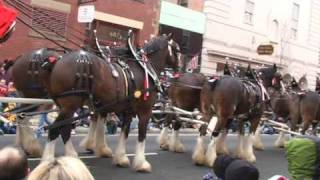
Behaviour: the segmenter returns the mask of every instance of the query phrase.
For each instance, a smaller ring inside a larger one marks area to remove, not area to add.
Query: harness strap
[[[44,127],[45,130],[49,130],[57,128],[63,126],[69,125],[73,123],[75,121],[89,116],[92,114],[89,112],[87,113],[85,113],[76,117],[74,117],[64,120],[60,121],[56,121],[52,124]],[[100,112],[103,111],[108,108],[120,103],[127,103],[129,107],[132,99],[134,99],[134,97],[133,95],[129,95],[128,98],[126,98],[121,101],[116,100],[116,101],[104,105],[95,109],[96,112]],[[85,95],[82,93],[86,93],[87,96],[88,94],[88,92],[81,91],[77,90],[79,91],[70,91],[60,94],[62,95],[56,96],[55,96],[54,100],[55,99],[67,96],[72,96],[77,95],[78,92],[80,96],[81,95]],[[143,90],[143,93],[152,91],[156,91],[157,89],[154,85],[153,87],[146,89]]]
[[[123,68],[120,68],[122,73],[124,77],[125,85],[125,95],[128,96],[128,80],[127,75],[124,70]]]

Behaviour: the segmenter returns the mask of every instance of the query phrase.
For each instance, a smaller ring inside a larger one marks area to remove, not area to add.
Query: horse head
[[[164,35],[156,37],[155,37],[150,41],[143,47],[143,50],[154,67],[156,72],[159,73],[166,65],[171,68],[178,69],[181,61],[181,57],[179,45],[171,39],[171,34],[168,35]]]
[[[230,68],[228,62],[224,65],[223,75],[230,75],[231,76]]]
[[[306,77],[306,74],[305,74],[299,79],[298,84],[301,90],[307,90],[308,88],[308,81]]]
[[[267,88],[278,85],[274,83],[280,83],[281,78],[281,74],[278,72],[278,68],[275,63],[272,67],[262,68],[258,70],[257,69],[257,74],[260,79],[261,79],[263,84],[265,88]]]

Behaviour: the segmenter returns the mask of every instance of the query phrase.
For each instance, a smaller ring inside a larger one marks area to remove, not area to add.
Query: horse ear
[[[251,64],[248,64],[247,71],[251,71]]]
[[[277,70],[277,66],[274,62],[273,67],[276,71]]]
[[[167,35],[167,39],[170,40],[172,39],[172,33],[170,33]]]

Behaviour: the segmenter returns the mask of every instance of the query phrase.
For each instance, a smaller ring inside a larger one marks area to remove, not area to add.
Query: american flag
[[[192,58],[188,64],[187,69],[188,69],[192,70],[197,69],[198,65],[199,54],[198,56],[198,54],[196,55]]]

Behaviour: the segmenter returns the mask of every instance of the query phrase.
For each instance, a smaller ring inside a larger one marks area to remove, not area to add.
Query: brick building
[[[95,6],[95,20],[91,25],[77,22],[78,4],[81,0],[71,0],[67,1],[63,0],[19,0],[15,3],[25,3],[32,6],[33,11],[28,14],[31,18],[27,18],[20,11],[19,17],[25,20],[29,24],[42,32],[62,45],[69,48],[75,49],[79,49],[79,46],[83,46],[88,34],[85,32],[90,28],[97,29],[99,40],[106,44],[116,41],[117,44],[122,44],[126,36],[128,29],[133,29],[135,36],[135,42],[141,46],[144,41],[149,39],[152,34],[157,34],[158,29],[157,24],[159,17],[160,0],[123,0],[119,1],[109,0],[98,0],[90,3]],[[57,48],[57,46],[44,38],[40,35],[18,21],[14,34],[8,41],[0,46],[0,61],[14,58],[26,52],[43,47]],[[42,24],[53,29],[60,34],[60,36],[48,31]]]

